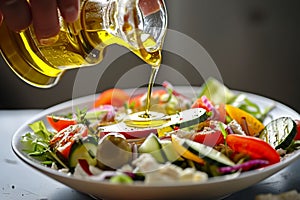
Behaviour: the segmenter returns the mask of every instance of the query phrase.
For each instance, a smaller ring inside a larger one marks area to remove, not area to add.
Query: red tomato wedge
[[[222,131],[215,130],[214,130],[204,133],[199,132],[199,133],[194,134],[193,139],[193,141],[201,143],[206,145],[209,146],[213,147],[222,143],[224,143],[224,137],[221,132]]]
[[[75,119],[71,119],[58,116],[51,115],[47,115],[46,117],[48,122],[52,128],[54,128],[57,132],[58,130],[58,132],[67,127],[71,125],[73,125],[77,123]]]
[[[208,113],[210,111],[208,107],[204,104],[201,98],[199,98],[192,104],[191,108],[202,108],[206,110]]]
[[[88,128],[83,124],[74,124],[76,125],[71,125],[57,133],[50,141],[50,146],[57,151],[60,155],[66,159],[68,159],[72,145],[74,144],[76,138],[81,137],[86,137],[88,134]]]
[[[132,107],[137,109],[142,107],[143,103],[143,101],[146,101],[146,97],[147,93],[145,93],[143,94],[131,97],[129,100],[129,106],[133,106]],[[152,90],[151,98],[154,99],[158,100],[158,104],[159,103],[161,104],[166,103],[160,99],[162,95],[166,94],[167,93],[166,90],[154,90],[153,92]]]
[[[141,99],[143,95],[136,95],[138,96],[131,97],[129,100],[129,106],[132,108],[141,108],[142,104]]]
[[[83,171],[87,173],[87,175],[92,176],[93,175],[89,168],[89,162],[88,164],[87,160],[83,159],[78,159],[78,162],[81,167],[83,170]]]
[[[111,105],[116,107],[120,107],[124,105],[129,99],[129,96],[124,90],[116,88],[112,88],[112,89],[105,90],[105,91],[101,93],[95,101],[94,103],[94,107],[98,107],[101,105]]]
[[[249,155],[252,159],[263,159],[269,161],[269,164],[274,164],[279,162],[280,160],[280,156],[274,148],[266,142],[260,139],[255,137],[242,135],[234,134],[230,134],[226,136],[226,141],[229,147],[235,151]]]

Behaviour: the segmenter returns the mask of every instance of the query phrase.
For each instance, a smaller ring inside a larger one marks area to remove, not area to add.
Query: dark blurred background
[[[300,51],[300,0],[283,1],[279,0],[229,0],[225,1],[215,0],[166,0],[169,17],[169,28],[184,34],[195,40],[204,47],[216,64],[226,85],[231,88],[256,93],[277,100],[295,109],[300,113],[299,71],[300,65],[299,55]],[[35,88],[26,84],[14,75],[6,65],[2,58],[0,64],[0,89],[1,93],[0,104],[0,109],[33,108],[46,108],[74,97],[73,87],[79,70],[71,70],[67,72],[56,86],[50,89],[43,89]],[[89,74],[101,69],[101,64],[93,67],[85,68],[80,71],[86,79],[86,83],[82,80],[82,88],[74,96],[82,96],[95,93],[114,86],[123,87],[135,87],[147,82],[149,74],[138,68],[129,73],[130,69],[143,64],[134,54],[126,53],[114,62],[106,69],[97,86],[90,89],[88,84]],[[163,64],[158,76],[158,81],[167,80],[176,85],[182,85],[186,83],[197,86],[203,83],[202,77],[195,72],[189,61],[170,52],[163,52]],[[113,47],[108,53],[114,53]]]

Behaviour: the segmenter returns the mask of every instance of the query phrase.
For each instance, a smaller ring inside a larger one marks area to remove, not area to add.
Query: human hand
[[[60,29],[58,15],[58,9],[66,22],[74,22],[78,18],[79,10],[79,6],[80,0],[19,0],[0,0],[0,26],[3,20],[7,24],[8,28],[14,31],[20,31],[25,29],[32,24],[37,38],[41,44],[45,44],[45,45],[53,43],[57,38]]]

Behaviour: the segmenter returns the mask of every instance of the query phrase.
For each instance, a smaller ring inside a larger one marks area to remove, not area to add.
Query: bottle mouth
[[[154,41],[156,45],[147,44],[145,47],[147,48],[151,48],[150,51],[157,50],[162,48],[162,46],[166,32],[167,26],[167,12],[166,7],[164,1],[160,0],[139,0],[137,5],[139,5],[137,7],[140,11],[141,19],[143,22],[143,31],[142,40],[145,41],[149,39]]]

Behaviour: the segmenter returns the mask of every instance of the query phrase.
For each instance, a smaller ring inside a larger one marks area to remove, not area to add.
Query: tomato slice
[[[224,137],[221,132],[222,131],[216,130],[210,130],[212,131],[202,132],[201,132],[194,134],[193,139],[193,141],[201,143],[206,145],[209,146],[213,147],[222,143],[224,143]]]
[[[226,136],[226,141],[229,147],[235,151],[249,155],[252,159],[263,159],[268,160],[270,165],[271,164],[278,163],[280,160],[280,156],[274,148],[266,142],[260,139],[255,137],[242,135],[234,134],[230,134]]]
[[[220,121],[224,123],[226,120],[226,113],[225,104],[221,103],[220,104],[216,106],[217,113],[217,117],[216,115],[215,120],[216,120]]]
[[[165,99],[164,101],[161,97],[163,96],[161,95],[167,94],[167,91],[162,89],[160,90],[154,90],[151,95],[151,98],[154,99],[159,99],[159,103],[165,103]]]
[[[75,140],[74,139],[70,139],[68,142],[61,146],[57,147],[56,151],[66,159],[68,159],[70,152],[71,149],[73,144],[74,144]]]
[[[73,145],[77,137],[86,137],[88,134],[88,128],[83,124],[74,124],[76,125],[71,125],[64,129],[58,132],[50,141],[50,147],[54,149],[57,153],[61,155],[63,158],[68,159],[72,145]]]
[[[138,96],[131,97],[128,102],[130,108],[137,109],[142,107],[142,102],[141,98],[145,95],[136,95]]]
[[[300,120],[294,120],[297,126],[297,132],[295,137],[294,140],[300,140]]]
[[[141,109],[144,104],[145,106],[145,103],[142,103],[146,101],[146,97],[147,93],[145,93],[140,95],[134,96],[133,97],[129,99],[129,106],[134,109]],[[168,92],[165,91],[167,90],[160,89],[162,90],[154,90],[151,95],[151,99],[160,104],[166,103],[165,102],[161,97]]]
[[[199,98],[192,104],[191,108],[202,108],[206,110],[208,113],[210,111],[208,107],[204,104],[201,98]]]
[[[53,128],[57,131],[60,131],[65,128],[71,125],[73,125],[77,123],[75,119],[71,119],[58,116],[52,115],[47,115],[46,117],[48,122],[51,126]]]
[[[89,168],[89,162],[88,164],[87,160],[83,159],[78,159],[78,162],[81,167],[84,171],[85,173],[86,171],[87,175],[92,176],[93,175]]]
[[[129,96],[124,90],[116,88],[112,88],[112,89],[105,90],[105,91],[101,93],[95,101],[94,103],[94,107],[98,107],[102,105],[111,105],[116,107],[120,107],[122,106],[128,101],[129,97]]]

